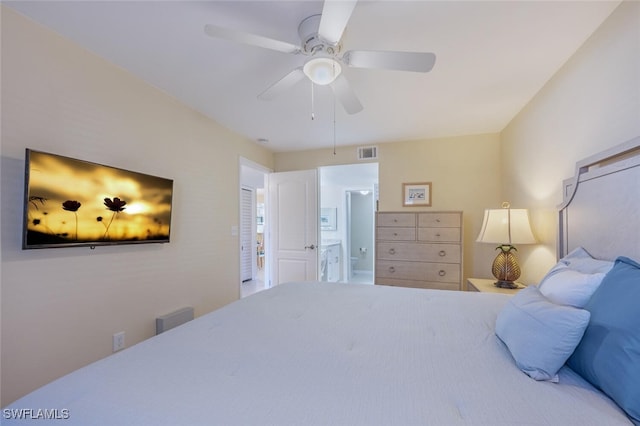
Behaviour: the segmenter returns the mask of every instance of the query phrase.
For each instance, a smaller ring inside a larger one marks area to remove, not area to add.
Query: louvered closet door
[[[253,243],[255,238],[252,231],[253,227],[252,226],[255,215],[253,208],[253,190],[242,188],[241,227],[241,279],[243,282],[252,279],[252,254],[256,249],[256,245]]]

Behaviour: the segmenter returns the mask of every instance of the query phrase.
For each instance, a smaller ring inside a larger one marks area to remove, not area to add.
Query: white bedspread
[[[616,425],[631,424],[618,407],[566,367],[560,373],[560,383],[536,382],[518,370],[505,347],[494,334],[495,318],[508,296],[493,294],[456,292],[331,283],[291,283],[248,297],[74,372],[30,394],[3,409],[2,425],[23,425],[25,420],[7,420],[7,410],[49,410],[68,410],[68,420],[51,420],[56,425],[505,425]],[[39,419],[34,424],[43,425],[50,423]]]

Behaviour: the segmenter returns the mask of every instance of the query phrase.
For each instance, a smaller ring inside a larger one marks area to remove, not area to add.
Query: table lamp
[[[520,277],[521,273],[514,251],[518,251],[513,244],[531,244],[537,242],[532,232],[527,209],[511,209],[509,202],[504,202],[501,209],[486,209],[484,213],[483,225],[476,241],[486,243],[500,244],[495,250],[500,250],[492,265],[492,273],[497,280],[494,285],[501,288],[518,288],[514,282]]]

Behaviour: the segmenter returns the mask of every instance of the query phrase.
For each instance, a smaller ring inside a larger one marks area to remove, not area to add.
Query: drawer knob
[[[394,232],[393,235],[396,236],[398,235],[397,232]]]
[[[439,237],[441,236],[440,233],[438,233],[434,236]]]
[[[395,271],[395,267],[391,266],[388,268],[388,270],[390,273],[394,273]]]
[[[398,221],[397,219],[393,219],[393,220],[396,224]]]
[[[439,272],[439,276],[443,277],[444,275],[445,277],[446,273],[444,270],[440,270]]]
[[[440,223],[440,219],[438,217],[436,220],[437,223]]]
[[[442,257],[446,256],[446,252],[443,250],[442,249],[439,253],[439,256]]]
[[[394,248],[392,248],[388,250],[389,254],[394,255],[396,252]]]

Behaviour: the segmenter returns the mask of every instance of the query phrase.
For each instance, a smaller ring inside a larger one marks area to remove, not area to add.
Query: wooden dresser
[[[376,217],[376,250],[375,283],[385,285],[454,290],[462,290],[462,245],[463,237],[462,212],[454,211],[445,212],[377,212]]]

